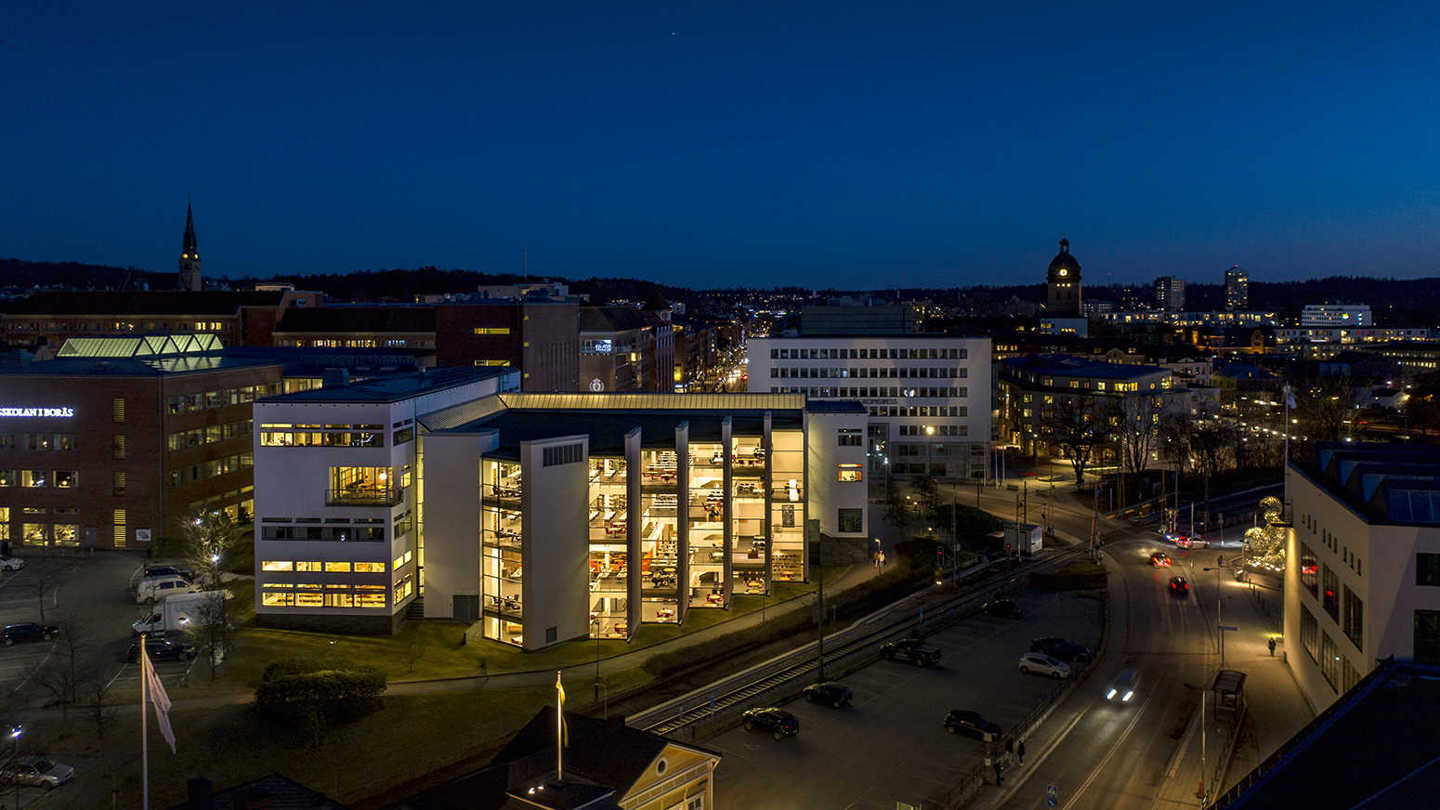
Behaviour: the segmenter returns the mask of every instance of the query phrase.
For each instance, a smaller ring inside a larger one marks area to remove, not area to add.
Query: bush
[[[282,659],[267,666],[255,691],[256,705],[263,716],[279,724],[305,730],[316,744],[327,726],[351,721],[378,709],[380,696],[386,690],[386,676],[378,668],[362,665],[332,664],[311,659]]]

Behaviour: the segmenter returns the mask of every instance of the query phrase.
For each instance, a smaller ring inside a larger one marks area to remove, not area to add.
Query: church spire
[[[201,273],[201,261],[198,255],[198,244],[195,232],[191,205],[187,198],[187,207],[186,224],[182,244],[182,254],[179,260],[179,289],[187,291],[201,291],[203,287],[203,281]]]

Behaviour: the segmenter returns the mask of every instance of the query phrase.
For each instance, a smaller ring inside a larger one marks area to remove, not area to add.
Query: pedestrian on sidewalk
[[[997,786],[1002,786],[1003,784],[1002,770],[1000,762],[997,760],[992,763]]]
[[[1025,752],[1025,746],[1023,740],[1019,740],[1016,744],[1015,750],[1019,763],[1023,764]]]
[[[1270,656],[1273,657],[1275,652],[1276,646],[1276,640],[1273,636],[1268,639],[1268,647]]]

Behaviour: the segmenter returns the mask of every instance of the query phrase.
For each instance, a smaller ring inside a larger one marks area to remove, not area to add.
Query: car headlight
[[[1111,688],[1106,695],[1106,699],[1109,700],[1113,699],[1117,693],[1117,689]]]
[[[1133,696],[1134,692],[1132,691],[1127,691],[1123,697],[1121,702],[1126,702],[1130,701]]]

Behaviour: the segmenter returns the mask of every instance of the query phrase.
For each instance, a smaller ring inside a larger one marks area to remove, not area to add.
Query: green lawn
[[[236,634],[231,656],[213,685],[203,664],[198,667],[192,685],[197,690],[253,687],[270,661],[288,657],[306,657],[377,666],[385,672],[390,681],[467,676],[498,673],[567,667],[592,661],[598,653],[603,659],[669,640],[814,591],[815,583],[781,582],[774,585],[775,594],[767,597],[736,595],[731,610],[701,608],[688,611],[684,625],[641,624],[633,641],[584,639],[564,642],[542,650],[526,651],[502,643],[485,640],[464,644],[466,623],[431,620],[407,623],[393,636],[357,636],[260,627],[253,625],[253,590],[238,582],[231,586],[237,597],[236,610],[241,626]],[[825,567],[827,579],[837,577],[844,567]]]

